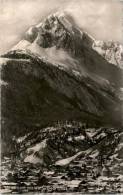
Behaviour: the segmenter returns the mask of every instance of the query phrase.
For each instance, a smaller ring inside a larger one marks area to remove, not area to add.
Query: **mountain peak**
[[[38,25],[34,26],[33,26],[27,31],[22,44],[19,43],[19,48],[24,42],[24,46],[29,46],[30,42],[31,44],[34,43],[38,45],[38,47],[43,48],[48,48],[55,47],[58,49],[62,49],[66,51],[70,54],[75,55],[81,50],[82,45],[86,45],[90,47],[92,47],[93,42],[94,40],[91,36],[77,28],[75,24],[74,25],[74,20],[71,19],[73,18],[66,13],[64,12],[57,12],[52,14],[51,14],[40,23]],[[21,49],[23,49],[22,46]],[[28,43],[29,41],[29,45]]]
[[[48,18],[53,17],[61,18],[60,17],[62,18],[63,16],[65,18],[66,17],[66,13],[63,11],[58,11],[54,13],[53,13],[48,16]]]
[[[48,16],[38,24],[31,27],[29,29],[25,34],[24,39],[17,44],[17,45],[12,48],[12,50],[21,49],[31,50],[31,52],[37,53],[42,56],[42,50],[53,48],[56,48],[56,50],[63,50],[74,57],[76,56],[81,57],[83,48],[84,47],[90,48],[94,50],[109,62],[118,66],[122,68],[123,66],[123,46],[113,42],[114,41],[109,42],[99,41],[94,39],[91,35],[84,31],[78,28],[75,23],[73,18],[67,13],[65,12],[60,11],[53,13]],[[44,51],[45,54],[48,51]]]
[[[60,19],[67,17],[66,16],[65,12],[59,12],[61,11],[58,12],[57,10],[57,12],[50,14],[43,20],[38,24],[35,26],[38,28],[43,27],[46,22],[49,21],[49,24],[51,22],[52,23],[57,20]]]

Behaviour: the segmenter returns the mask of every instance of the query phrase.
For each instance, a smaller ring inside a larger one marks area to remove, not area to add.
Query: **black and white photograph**
[[[0,194],[17,194],[29,195],[52,194],[56,195],[95,194],[123,194],[123,0],[0,0],[0,117],[1,121],[0,128]]]

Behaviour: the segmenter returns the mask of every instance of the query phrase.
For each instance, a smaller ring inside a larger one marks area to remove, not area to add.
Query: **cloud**
[[[74,1],[68,8],[69,12],[73,15],[79,27],[84,29],[88,31],[91,35],[98,39],[107,40],[111,39],[117,41],[121,41],[122,39],[121,25],[122,21],[122,8],[121,4],[113,1],[107,0],[109,1],[101,0],[103,1],[95,0],[83,0],[81,4],[74,4]]]
[[[22,38],[25,31],[32,25],[36,24],[42,20],[46,16],[52,12],[59,10],[65,10],[74,17],[74,19],[78,26],[82,29],[84,29],[96,38],[99,39],[106,39],[106,40],[110,39],[120,41],[122,36],[121,29],[121,14],[122,10],[121,8],[121,4],[117,3],[112,0],[105,1],[105,0],[75,0],[36,0],[0,0],[0,53],[4,53],[8,50],[14,45]]]

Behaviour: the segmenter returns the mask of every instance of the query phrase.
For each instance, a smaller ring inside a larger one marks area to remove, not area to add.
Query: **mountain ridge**
[[[44,43],[40,43],[40,36],[44,36],[46,32],[48,37],[49,32],[50,33],[52,33],[58,40],[56,40],[55,45],[55,47],[57,43],[57,47],[62,46],[62,41],[59,45],[58,41],[62,37],[63,40],[66,33],[69,38],[71,35],[71,42],[73,42],[73,36],[78,36],[78,38],[81,44],[85,44],[86,46],[90,47],[95,50],[104,57],[107,61],[112,63],[113,64],[118,65],[121,69],[122,67],[122,65],[123,47],[120,43],[111,41],[103,41],[97,40],[85,31],[78,28],[77,27],[77,26],[73,26],[73,23],[76,24],[73,21],[71,24],[69,20],[69,15],[68,15],[63,12],[57,12],[55,13],[50,15],[40,23],[29,28],[25,35],[25,39],[23,40],[12,48],[13,49],[24,49],[27,45],[28,48],[28,40],[30,43],[37,42],[39,45]],[[104,55],[103,52],[105,47],[105,50],[107,46],[107,49],[112,49],[113,56],[114,55],[116,55],[116,60],[110,60],[109,55],[111,54]],[[42,45],[43,48],[47,47],[48,46]],[[75,54],[74,47],[72,53],[74,52]],[[23,48],[21,48],[21,44],[22,42],[22,47],[25,47]],[[44,41],[47,38],[43,38]],[[102,48],[102,52],[100,51]],[[78,45],[80,44],[78,43],[77,43]],[[76,40],[77,42],[77,37]],[[119,53],[118,51],[119,49]]]

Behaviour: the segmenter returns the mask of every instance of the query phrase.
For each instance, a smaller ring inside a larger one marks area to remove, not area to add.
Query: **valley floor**
[[[110,128],[106,128],[102,127],[97,129],[95,128],[86,128],[81,126],[66,125],[58,127],[50,127],[39,131],[34,134],[33,132],[22,138],[22,137],[17,140],[16,141],[20,146],[16,154],[12,154],[9,156],[2,156],[1,177],[1,193],[7,193],[45,192],[49,193],[54,192],[71,192],[92,193],[123,193],[123,134],[121,129]]]

